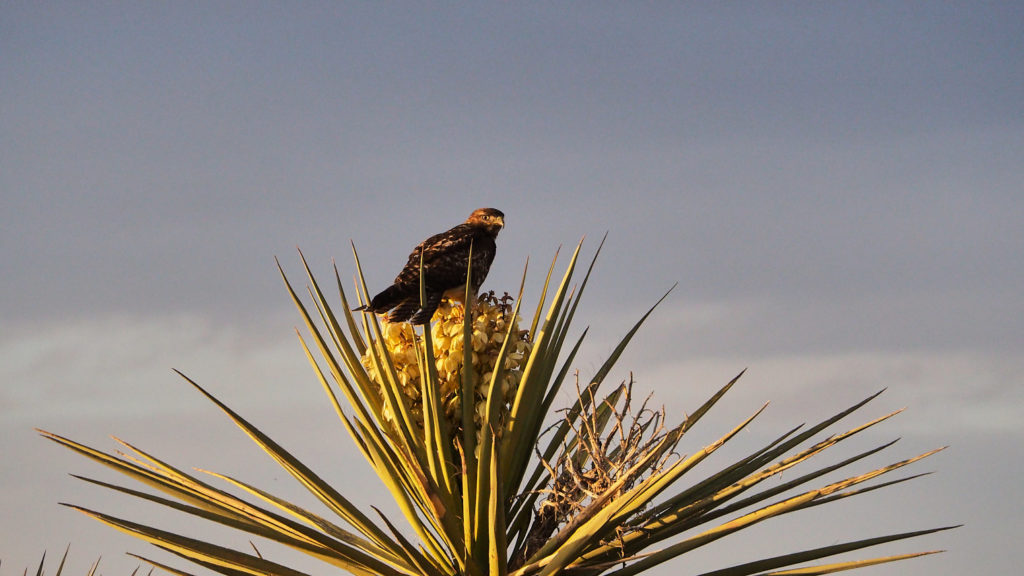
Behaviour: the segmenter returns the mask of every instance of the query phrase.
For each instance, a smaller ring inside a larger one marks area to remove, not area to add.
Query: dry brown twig
[[[617,402],[596,401],[592,391],[581,391],[577,375],[576,388],[577,398],[585,409],[574,418],[568,409],[562,411],[570,430],[554,463],[541,459],[550,479],[533,493],[548,495],[538,505],[527,537],[522,560],[529,558],[561,527],[559,534],[568,533],[594,514],[608,500],[619,496],[633,487],[637,482],[661,471],[676,454],[674,448],[681,436],[670,438],[664,426],[665,409],[653,410],[648,407],[649,395],[635,413],[632,405],[634,380],[631,373],[629,380],[619,385]],[[626,526],[616,532],[616,541],[635,528]],[[548,429],[546,433],[563,424],[559,422]]]

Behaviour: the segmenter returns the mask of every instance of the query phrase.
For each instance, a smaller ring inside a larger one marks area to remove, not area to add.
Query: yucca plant
[[[551,283],[557,252],[528,329],[519,327],[524,277],[517,298],[465,295],[468,307],[444,305],[427,328],[383,323],[373,314],[349,311],[369,299],[356,254],[359,298],[350,303],[335,267],[341,314],[330,305],[304,258],[311,308],[280,272],[310,336],[300,344],[344,428],[397,504],[403,518],[371,517],[313,470],[195,382],[181,375],[229,416],[241,429],[327,508],[320,514],[279,498],[254,485],[218,473],[204,473],[227,486],[220,487],[121,441],[132,454],[105,453],[47,431],[42,435],[157,490],[156,494],[92,479],[85,480],[281,544],[358,575],[497,576],[636,574],[767,519],[858,495],[916,477],[864,484],[937,452],[929,452],[817,486],[812,484],[890,446],[892,442],[850,456],[837,464],[812,466],[813,457],[897,413],[888,414],[834,435],[825,431],[863,406],[877,394],[806,429],[800,425],[764,442],[763,447],[718,470],[703,470],[702,461],[732,439],[762,411],[763,407],[708,446],[686,444],[686,435],[734,385],[739,375],[678,423],[636,401],[629,380],[602,394],[600,387],[653,306],[624,337],[596,373],[581,382],[571,368],[587,330],[570,340],[570,327],[594,263],[572,289],[582,242],[574,251],[560,284]],[[301,573],[247,548],[234,549],[73,505],[87,515],[221,574],[297,575]],[[822,574],[929,554],[925,552],[786,569],[855,550],[943,530],[949,527],[893,534],[785,554],[714,571],[715,576]],[[575,402],[555,412],[554,403],[567,380],[575,379]],[[178,574],[187,573],[150,559],[141,559]],[[791,471],[785,481],[766,485],[785,471]]]

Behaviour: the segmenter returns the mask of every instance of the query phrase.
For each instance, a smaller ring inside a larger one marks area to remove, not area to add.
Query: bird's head
[[[492,208],[482,208],[474,211],[466,221],[468,223],[485,228],[490,234],[496,236],[504,225],[504,214],[499,210]]]

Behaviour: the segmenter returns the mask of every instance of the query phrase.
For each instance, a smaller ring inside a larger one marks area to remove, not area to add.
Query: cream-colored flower
[[[528,331],[518,329],[519,317],[512,318],[512,299],[507,293],[500,299],[490,292],[480,296],[473,307],[471,350],[472,366],[477,383],[473,400],[473,412],[479,438],[479,426],[486,414],[486,397],[498,358],[510,322],[512,326],[511,339],[503,367],[505,372],[499,384],[503,402],[500,408],[502,416],[506,413],[515,397],[531,344]],[[464,356],[464,340],[463,325],[465,309],[446,300],[439,306],[430,329],[441,394],[441,402],[453,434],[461,434],[461,373]],[[384,347],[393,362],[404,401],[408,403],[409,412],[417,423],[422,427],[423,414],[420,374],[415,346],[422,346],[422,336],[416,333],[409,323],[389,323],[385,321],[382,325]],[[369,377],[380,386],[382,381],[369,351],[361,360]],[[394,418],[391,409],[385,409],[384,417],[389,420]]]

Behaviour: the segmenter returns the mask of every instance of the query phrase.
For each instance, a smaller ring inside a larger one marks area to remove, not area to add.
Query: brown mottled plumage
[[[382,314],[387,312],[389,322],[408,321],[413,324],[428,324],[444,296],[461,299],[466,283],[467,261],[472,244],[471,290],[475,293],[485,280],[496,251],[495,239],[505,223],[502,211],[491,208],[481,208],[473,212],[466,221],[445,232],[430,237],[414,248],[405,266],[395,279],[393,284],[373,297],[370,303],[360,309]],[[420,307],[420,282],[421,256],[425,298],[424,305]]]

